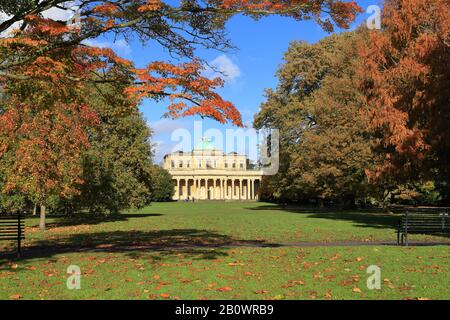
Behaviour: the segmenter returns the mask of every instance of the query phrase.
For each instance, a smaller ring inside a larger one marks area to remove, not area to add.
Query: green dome
[[[200,142],[197,145],[195,149],[196,150],[214,150],[214,145],[212,144],[210,139],[206,138],[202,138]]]

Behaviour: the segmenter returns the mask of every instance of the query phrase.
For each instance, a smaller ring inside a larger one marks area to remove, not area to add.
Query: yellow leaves
[[[356,293],[361,293],[362,292],[360,288],[356,287],[351,290]]]

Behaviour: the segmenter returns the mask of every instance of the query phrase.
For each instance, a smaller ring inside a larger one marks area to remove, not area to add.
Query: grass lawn
[[[276,247],[272,244],[311,242],[327,244],[331,242],[352,241],[364,242],[395,241],[394,227],[398,218],[394,215],[365,212],[335,211],[316,211],[280,207],[265,203],[237,202],[202,202],[198,203],[156,203],[144,209],[109,218],[48,219],[48,230],[43,234],[37,229],[38,219],[29,218],[26,223],[25,257],[18,261],[3,253],[13,250],[10,243],[0,241],[0,299],[7,299],[257,299],[450,299],[450,246],[435,246],[402,248],[394,246],[367,246],[345,247],[333,246],[311,247]],[[366,285],[367,275],[366,270],[370,264],[381,267],[381,290],[369,290]],[[80,290],[68,290],[66,285],[68,265],[79,265],[82,273]],[[449,241],[448,238],[412,236],[411,241]]]

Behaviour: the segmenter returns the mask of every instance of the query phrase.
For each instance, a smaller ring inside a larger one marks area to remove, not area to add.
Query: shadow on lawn
[[[321,208],[301,207],[286,205],[263,205],[265,206],[251,207],[247,209],[252,210],[274,210],[305,215],[308,218],[326,219],[348,221],[352,221],[356,224],[354,226],[371,228],[390,229],[396,229],[401,215],[386,213],[380,210],[362,210],[357,212],[350,210],[341,210],[334,208]]]
[[[304,215],[308,218],[319,219],[327,219],[353,222],[354,226],[362,228],[391,229],[394,233],[397,229],[398,223],[405,209],[397,209],[395,213],[387,213],[380,209],[365,209],[357,211],[353,210],[341,210],[334,208],[319,208],[303,207],[288,205],[265,205],[261,206],[246,208],[249,210],[277,210],[283,212],[295,213]],[[431,213],[442,212],[442,209],[437,208],[433,209],[407,209],[410,211],[424,212]],[[447,238],[450,237],[445,234],[439,236]]]
[[[190,229],[174,229],[170,230],[146,231],[120,231],[89,233],[84,233],[63,235],[50,239],[33,241],[31,245],[24,247],[21,260],[28,260],[38,258],[50,258],[57,254],[87,252],[114,252],[125,253],[130,256],[134,257],[139,254],[158,253],[157,256],[164,255],[175,255],[180,254],[189,256],[192,259],[216,259],[217,257],[227,255],[224,249],[233,246],[266,246],[274,247],[278,245],[271,244],[256,240],[245,240],[235,239],[229,236],[220,234],[206,230]],[[15,252],[12,247],[9,251],[0,253],[0,264],[15,257]]]
[[[52,219],[56,219],[56,221],[48,222],[47,225],[48,228],[63,227],[75,226],[80,225],[94,225],[109,222],[116,222],[127,221],[132,218],[137,218],[156,217],[163,216],[163,214],[151,213],[153,214],[137,213],[131,213],[129,214],[99,215],[87,214],[82,214],[73,216],[55,215],[49,215],[48,218]],[[36,226],[39,222],[39,217],[27,216],[27,221],[33,221]]]

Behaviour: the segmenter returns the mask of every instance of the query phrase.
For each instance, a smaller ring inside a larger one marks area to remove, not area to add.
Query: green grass
[[[20,260],[10,260],[6,254],[0,254],[0,299],[223,299],[449,299],[450,274],[449,265],[450,251],[448,246],[411,247],[407,248],[392,246],[326,247],[251,247],[256,245],[307,242],[364,241],[395,241],[394,227],[398,216],[373,212],[327,211],[315,211],[292,208],[281,208],[267,203],[225,202],[202,202],[198,203],[156,203],[142,210],[108,218],[79,217],[75,219],[49,218],[47,231],[43,233],[36,228],[37,219],[27,219],[27,235],[25,257]],[[369,290],[366,285],[367,275],[366,270],[370,264],[381,267],[382,290]],[[82,271],[81,290],[68,290],[66,286],[68,265],[78,265]],[[448,241],[447,238],[413,236],[411,241]],[[3,252],[12,250],[11,243],[0,243]]]

